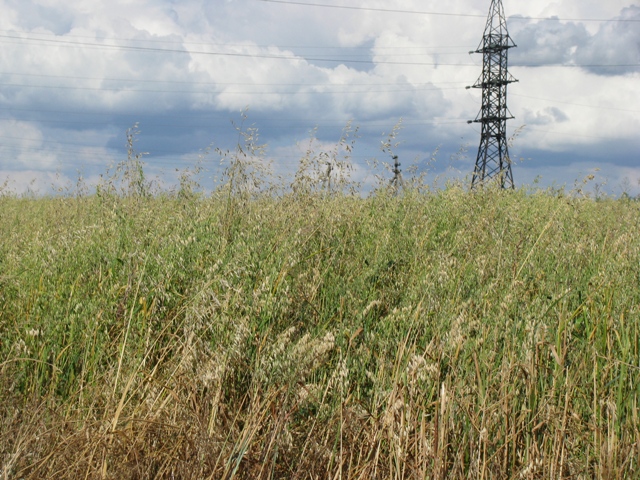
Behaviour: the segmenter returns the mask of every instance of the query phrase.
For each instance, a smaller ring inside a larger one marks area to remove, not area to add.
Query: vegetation
[[[591,199],[556,191],[498,191],[488,188],[470,192],[454,185],[435,191],[410,184],[399,197],[382,188],[366,198],[346,193],[349,185],[334,183],[331,192],[316,168],[331,156],[303,158],[292,191],[276,194],[259,183],[264,178],[250,148],[232,152],[224,185],[207,197],[195,194],[187,174],[178,193],[150,193],[136,153],[93,194],[38,198],[0,197],[0,478],[32,479],[53,478],[313,479],[488,478],[630,478],[639,470],[640,318],[640,204],[627,199]]]

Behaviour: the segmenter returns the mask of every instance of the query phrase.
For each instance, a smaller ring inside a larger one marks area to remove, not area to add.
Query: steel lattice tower
[[[485,184],[495,178],[502,188],[514,188],[514,184],[508,150],[508,145],[506,133],[506,120],[514,118],[510,113],[507,107],[507,84],[518,81],[508,73],[507,51],[511,48],[516,46],[508,33],[502,0],[491,0],[490,9],[481,44],[475,52],[483,54],[483,70],[481,76],[471,88],[482,88],[482,107],[476,119],[467,123],[481,123],[482,128],[479,148],[472,180],[472,187]]]
[[[404,184],[400,167],[400,163],[397,155],[393,155],[392,159],[394,160],[394,166],[392,172],[394,173],[394,177],[390,181],[390,186],[395,194],[397,195]]]

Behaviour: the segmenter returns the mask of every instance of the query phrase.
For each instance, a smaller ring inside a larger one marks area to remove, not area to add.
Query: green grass
[[[631,201],[582,199],[555,192],[466,191],[453,186],[441,191],[390,196],[383,192],[369,197],[313,194],[254,197],[221,191],[206,199],[188,195],[118,195],[103,192],[89,197],[32,198],[0,197],[0,478],[265,478],[632,478],[638,470],[639,449],[640,203]]]

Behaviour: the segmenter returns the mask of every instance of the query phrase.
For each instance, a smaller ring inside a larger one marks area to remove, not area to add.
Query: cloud
[[[59,173],[49,171],[27,170],[21,170],[17,171],[0,169],[0,195],[4,194],[31,195],[47,195],[59,192],[71,192],[73,183],[72,180],[68,177]]]
[[[545,65],[570,63],[574,58],[575,52],[578,47],[589,42],[590,36],[584,25],[573,23],[563,23],[556,19],[555,20],[526,23],[522,22],[513,22],[509,32],[517,45],[516,49],[510,51],[510,59],[514,64],[525,65]]]
[[[475,117],[480,107],[480,92],[464,90],[481,73],[481,56],[468,56],[482,37],[487,4],[479,0],[453,0],[445,5],[435,2],[372,0],[365,7],[440,12],[466,16],[415,15],[289,5],[249,0],[214,2],[203,0],[122,0],[34,1],[0,0],[4,15],[0,19],[0,83],[0,126],[5,137],[1,147],[0,169],[9,171],[56,172],[73,178],[79,168],[91,177],[126,156],[124,131],[138,121],[140,126],[138,150],[147,152],[150,171],[168,176],[167,184],[176,181],[171,173],[212,142],[223,148],[233,148],[238,136],[229,120],[240,121],[240,111],[249,107],[247,124],[255,124],[281,169],[295,168],[296,160],[288,152],[316,126],[318,141],[331,145],[349,120],[360,127],[354,155],[359,177],[366,178],[366,160],[375,156],[387,160],[378,149],[382,134],[403,118],[399,155],[403,164],[428,157],[440,145],[439,161],[444,163],[464,144],[474,153],[480,133],[465,121]],[[529,127],[516,140],[516,147],[542,156],[589,147],[593,150],[615,138],[629,151],[637,146],[637,69],[512,68],[521,82],[509,86],[509,107],[517,119],[509,123],[510,131],[525,122]],[[577,21],[514,21],[508,25],[518,48],[509,51],[511,64],[631,62],[638,49],[637,23],[605,23],[596,28]],[[536,0],[518,6],[520,15],[578,18],[601,15],[637,18],[638,6],[624,9],[616,2],[564,2],[560,5]]]
[[[603,169],[601,163],[586,161],[575,161],[546,167],[541,175],[540,167],[531,162],[526,162],[519,166],[518,172],[520,184],[532,185],[536,184],[544,188],[550,187],[563,188],[566,193],[580,189],[592,196],[597,193],[613,196],[618,196],[624,193],[632,197],[640,197],[640,168],[635,167],[625,167],[615,170]]]
[[[640,29],[636,22],[640,20],[640,6],[630,6],[622,10],[619,15],[607,22],[602,22],[596,33],[591,34],[583,23],[561,21],[557,18],[548,20],[525,21],[514,19],[510,33],[519,47],[511,52],[510,58],[514,65],[546,66],[551,65],[578,65],[595,74],[608,76],[621,75],[640,71]]]
[[[534,112],[527,109],[524,111],[523,120],[528,125],[548,125],[554,123],[560,123],[568,121],[569,119],[568,115],[558,108],[554,107],[547,107]]]
[[[640,21],[640,6],[633,5],[622,10],[621,14],[613,21],[604,23],[596,34],[590,38],[588,42],[578,46],[574,55],[576,63],[588,65],[621,65],[622,67],[610,68],[586,67],[591,71],[601,75],[619,75],[640,71],[640,24],[628,20]],[[627,20],[626,22],[616,20]]]
[[[43,147],[44,143],[42,132],[36,127],[30,123],[16,120],[2,120],[0,123],[0,129],[3,133],[2,137],[3,141],[0,147],[0,167],[17,171],[25,168],[41,170],[50,170],[56,167],[56,155]]]

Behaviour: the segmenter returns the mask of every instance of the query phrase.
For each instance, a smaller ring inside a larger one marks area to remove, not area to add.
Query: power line
[[[517,64],[511,64],[511,67],[527,67],[531,68],[550,67],[577,68],[627,68],[640,67],[640,63],[632,64],[579,64],[555,63],[551,63],[529,64],[523,63]]]
[[[119,149],[105,146],[81,144],[69,142],[58,142],[54,140],[45,140],[0,136],[0,138],[42,143],[49,144],[48,146],[38,146],[28,147],[16,145],[0,145],[0,152],[31,153],[50,153],[54,155],[64,154],[68,156],[74,155],[78,161],[85,162],[89,159],[100,159],[104,161],[113,161],[122,156],[125,148]],[[161,151],[157,153],[153,152],[143,158],[149,166],[158,165],[178,165],[175,163],[168,163],[173,160],[165,157],[177,156],[173,161],[179,163],[184,155],[197,155],[202,153],[203,149],[194,149],[187,151]],[[527,127],[527,131],[551,134],[562,137],[570,137],[611,141],[615,138],[546,130],[533,127]],[[300,159],[299,155],[278,155],[277,158],[272,155],[267,155],[270,159]],[[77,165],[77,162],[66,162],[57,158],[56,164],[71,165]],[[372,158],[372,155],[353,155],[352,158]],[[78,148],[77,149],[61,148],[55,148],[64,145]],[[87,165],[97,167],[99,164]],[[85,151],[89,149],[94,151]]]
[[[464,66],[476,66],[472,64],[468,64],[437,62],[407,62],[375,60],[364,60],[337,58],[309,57],[290,55],[256,54],[232,52],[215,52],[195,51],[180,49],[170,49],[149,47],[118,45],[109,45],[87,42],[77,42],[61,40],[46,39],[34,39],[8,35],[0,35],[0,38],[37,42],[46,47],[61,46],[74,48],[83,47],[88,47],[98,49],[110,49],[156,53],[169,53],[193,55],[218,56],[229,57],[274,59],[281,60],[315,62],[370,64],[407,65],[424,66],[453,66],[457,67]],[[14,44],[14,42],[4,42]]]
[[[43,114],[83,115],[117,117],[130,117],[135,121],[150,116],[150,114],[145,114],[126,112],[114,112],[66,110],[36,109],[15,107],[2,105],[2,112],[27,112]],[[213,124],[209,121],[213,114],[207,111],[203,113],[193,112],[187,115],[170,113],[171,119],[192,119],[195,117],[206,117],[207,123],[203,124],[191,125],[205,127],[230,126],[229,120],[224,120],[223,125],[219,123]],[[458,118],[439,118],[438,120],[423,122],[402,121],[404,126],[434,126],[465,123],[465,120]],[[270,125],[276,125],[282,127],[289,127],[300,126],[300,121],[306,120],[301,118],[263,117],[260,119],[266,122]],[[325,118],[325,122],[333,122],[331,123],[325,123],[313,121],[309,121],[309,125],[321,127],[344,127],[346,120],[342,118],[338,119]],[[363,122],[365,123],[358,123],[359,128],[372,128],[377,127],[388,128],[390,123]],[[9,120],[24,121],[20,119],[8,118],[4,120]],[[155,124],[144,123],[145,126],[154,126]],[[155,119],[158,115],[151,114]],[[106,125],[114,122],[105,122]],[[179,125],[185,125],[182,121]],[[302,126],[302,128],[308,128],[308,126]],[[37,118],[34,122],[38,122]]]
[[[22,108],[3,105],[3,112],[28,112],[49,115],[53,114],[62,115],[102,116],[111,117],[129,117],[134,120],[146,116],[137,112],[104,112],[69,110],[47,110],[31,108]],[[553,99],[511,93],[510,96],[522,97],[549,102],[601,110],[610,110],[634,113],[640,113],[640,110],[635,110],[613,107],[604,107],[596,105],[589,105],[581,103],[569,102]],[[213,125],[210,123],[187,123],[181,122],[179,123],[145,124],[148,127],[174,127],[197,128],[206,128],[214,126],[227,126],[227,121],[220,124]],[[102,122],[94,121],[95,122],[64,120],[45,120],[37,118],[29,121],[40,123],[95,125],[111,125],[116,123],[114,120]],[[300,120],[277,119],[273,119],[268,121],[270,125],[279,124],[281,121],[294,123],[287,123],[284,125],[293,126],[297,125]],[[457,122],[418,122],[410,123],[404,122],[404,125],[414,125],[412,126],[455,123]],[[207,116],[211,114],[206,114],[182,115],[178,117],[189,119],[195,116]],[[23,118],[17,119],[13,117],[0,117],[0,119],[9,120],[25,121]],[[307,124],[318,123],[311,120],[305,120]],[[325,124],[322,126],[342,126],[335,123],[329,125]],[[355,92],[358,93],[367,93],[365,92]],[[371,124],[372,127],[376,125]]]
[[[256,0],[262,2],[314,7],[330,8],[388,13],[396,13],[420,15],[441,16],[460,17],[485,18],[485,15],[477,14],[451,13],[428,11],[422,11],[365,7],[348,6],[316,3],[310,3],[286,0]],[[640,19],[604,19],[582,18],[537,17],[529,16],[511,16],[508,21],[517,20],[532,20],[555,21],[569,21],[592,22],[619,22],[640,23]]]
[[[379,87],[382,86],[405,86],[410,89],[420,86],[453,85],[465,85],[465,82],[448,82],[404,84],[375,82],[363,83],[351,82],[343,84],[323,83],[304,83],[296,82],[288,83],[278,82],[272,83],[250,82],[212,82],[161,80],[153,80],[129,78],[89,77],[79,76],[40,74],[13,72],[0,72],[0,75],[7,75],[44,78],[51,78],[73,80],[90,80],[103,81],[124,82],[151,83],[155,84],[160,83],[188,85],[233,86],[269,86],[310,87],[340,87],[363,86]]]
[[[367,7],[361,7],[312,3],[307,3],[294,1],[276,0],[257,0],[259,1],[271,3],[287,4],[300,6],[304,6],[341,9],[363,11],[372,11],[386,13],[392,13],[415,14],[423,15],[442,16],[461,17],[484,18],[484,15],[474,14],[449,13],[439,12],[415,11],[395,9],[390,9]]]
[[[336,128],[344,128],[345,122],[339,123],[339,120],[326,120],[333,123],[323,123],[315,122],[303,119],[264,119],[271,126],[276,125],[281,128],[289,128],[312,129],[313,127]],[[180,123],[162,123],[144,122],[138,121],[140,127],[145,129],[154,128],[176,127],[187,128],[201,128],[203,129],[229,127],[229,122],[207,123],[194,123],[190,124]],[[4,120],[42,124],[52,123],[57,125],[66,124],[110,126],[116,126],[119,122],[111,121],[97,122],[79,121],[54,119],[50,120],[46,119],[26,119],[6,118],[0,117],[0,120]],[[436,120],[438,121],[414,122],[403,122],[404,126],[420,127],[421,126],[436,126],[462,124],[466,123],[464,120],[455,118]],[[357,124],[360,130],[378,128],[388,128],[390,123],[378,123],[362,122]],[[0,136],[1,138],[25,141],[38,141],[47,142],[51,140],[23,138],[12,136]],[[80,146],[91,146],[86,144],[64,143],[66,144]]]
[[[316,45],[282,45],[266,44],[244,43],[230,43],[194,42],[174,41],[155,39],[126,38],[118,37],[107,37],[67,34],[64,34],[64,38],[75,38],[90,39],[96,41],[120,41],[136,43],[156,43],[185,46],[190,45],[220,47],[235,47],[268,48],[275,47],[281,49],[309,49],[348,50],[363,50],[370,51],[371,47],[331,45],[320,46]],[[418,47],[413,45],[411,46],[392,46],[386,47],[376,46],[377,50],[421,49],[454,49],[456,48],[467,49],[469,45],[442,45],[424,46]],[[58,38],[62,35],[48,32],[33,32],[13,29],[15,30],[0,30],[0,33],[9,34],[19,33],[25,35],[33,35]],[[29,40],[46,40],[46,38],[30,38]]]
[[[55,165],[76,165],[78,162],[70,162],[59,159],[57,155],[64,154],[67,159],[73,154],[76,160],[86,162],[89,158],[112,162],[123,155],[125,148],[120,149],[104,146],[95,146],[43,140],[42,143],[52,143],[52,146],[23,147],[12,145],[0,145],[0,153],[12,152],[18,155],[25,153],[46,153],[56,156]],[[192,149],[188,151],[169,150],[165,149],[157,153],[151,152],[144,156],[143,160],[150,167],[162,165],[179,165],[186,155],[199,155],[203,153],[203,149]],[[300,158],[305,155],[304,150],[298,155],[266,154],[265,158],[283,165],[297,163]],[[371,159],[372,155],[353,155],[349,157],[356,159]],[[55,148],[59,145],[77,146],[79,149]],[[99,163],[88,164],[82,165],[88,167],[100,167]],[[284,159],[296,159],[292,162],[282,161]],[[22,140],[35,141],[35,139],[19,139]],[[87,151],[82,149],[91,149],[95,151]],[[10,138],[1,136],[0,138]],[[211,152],[215,158],[215,153]]]
[[[307,91],[302,90],[298,91],[228,91],[224,90],[208,91],[176,90],[159,90],[123,88],[89,87],[61,85],[41,85],[10,83],[4,83],[0,82],[0,87],[33,88],[59,89],[66,90],[98,91],[126,93],[162,93],[179,94],[202,95],[311,95],[359,94],[384,93],[390,93],[424,91],[439,91],[443,90],[458,89],[454,87],[412,88],[396,89],[370,90],[317,91],[313,90]]]
[[[554,99],[550,99],[520,94],[510,93],[509,96],[514,96],[532,99],[545,101],[553,103],[558,103],[568,105],[605,110],[610,110],[627,112],[636,113],[640,113],[640,111],[638,110],[625,109],[614,107],[607,107],[591,105],[563,101]]]
[[[527,127],[527,130],[537,132],[548,134],[552,134],[565,137],[572,137],[588,139],[592,140],[613,141],[619,141],[619,138],[611,137],[605,137],[594,135],[588,135],[565,132],[554,131],[539,129],[534,127],[532,128]]]
[[[214,52],[194,51],[179,49],[168,49],[149,47],[113,45],[108,45],[86,42],[77,42],[61,40],[44,40],[5,35],[0,35],[0,38],[4,38],[40,42],[44,42],[43,46],[49,47],[56,46],[61,46],[75,48],[88,47],[100,49],[110,49],[156,53],[170,53],[213,56],[272,59],[292,61],[323,62],[350,64],[389,65],[422,66],[451,67],[477,67],[477,65],[470,63],[426,62],[410,62],[375,60],[363,60],[339,58],[308,57],[288,55],[258,54],[231,52]],[[515,64],[514,67],[544,67],[551,66],[571,68],[621,68],[640,67],[640,64],[544,64]]]

